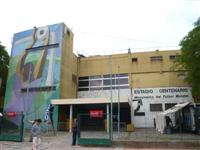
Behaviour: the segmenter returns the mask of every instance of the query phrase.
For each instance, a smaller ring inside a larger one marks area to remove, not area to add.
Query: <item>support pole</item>
[[[120,136],[120,78],[119,71],[120,67],[118,65],[118,75],[117,79],[118,83],[118,139]]]
[[[72,126],[73,112],[73,105],[70,105],[70,114],[69,119],[70,117],[69,124],[69,131],[71,134],[72,130]]]
[[[113,140],[113,102],[112,87],[112,55],[110,55],[110,65],[109,63],[110,67],[110,95],[111,107],[110,105],[111,109],[111,122],[110,120],[111,131],[110,129],[111,135],[110,133],[111,137],[111,140]]]
[[[107,123],[106,121],[107,125],[107,133],[109,133],[109,127],[110,129],[109,122],[109,104],[106,104],[106,109],[107,119]]]

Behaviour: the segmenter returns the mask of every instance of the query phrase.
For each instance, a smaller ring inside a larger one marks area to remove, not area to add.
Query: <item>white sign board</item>
[[[163,88],[134,88],[133,91],[133,99],[139,99],[146,100],[150,99],[157,100],[176,100],[191,101],[193,100],[191,92],[191,88],[189,87],[167,87]]]

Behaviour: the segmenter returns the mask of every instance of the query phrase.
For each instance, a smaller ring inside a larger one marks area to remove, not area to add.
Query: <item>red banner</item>
[[[7,116],[10,117],[15,117],[16,116],[16,112],[7,112]]]
[[[102,118],[103,116],[103,110],[90,110],[90,117],[97,118]]]

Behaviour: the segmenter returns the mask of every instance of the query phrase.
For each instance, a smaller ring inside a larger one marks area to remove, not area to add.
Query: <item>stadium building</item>
[[[72,118],[76,118],[78,113],[84,113],[92,114],[98,113],[110,113],[110,106],[112,100],[114,117],[113,121],[114,125],[117,120],[118,106],[120,106],[120,125],[125,126],[132,123],[135,127],[154,127],[156,114],[161,112],[173,106],[178,103],[187,102],[192,102],[191,87],[184,82],[184,75],[174,71],[171,69],[174,59],[180,54],[180,50],[141,52],[133,53],[129,52],[121,54],[108,55],[88,56],[78,55],[77,57],[73,52],[73,33],[62,23],[31,29],[14,34],[11,55],[9,73],[7,83],[6,95],[4,105],[4,112],[24,112],[26,120],[32,120],[36,118],[41,118],[47,121],[52,117],[54,127],[60,130],[70,130]],[[103,120],[102,120],[94,126],[101,128]],[[53,104],[52,116],[50,116],[50,104]],[[90,119],[84,121],[89,125]],[[25,123],[28,129],[31,125]]]

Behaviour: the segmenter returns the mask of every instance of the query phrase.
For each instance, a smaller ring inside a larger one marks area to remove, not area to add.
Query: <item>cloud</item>
[[[200,2],[195,0],[148,0],[132,1],[134,0],[103,0],[99,1],[89,0],[55,0],[28,0],[30,1],[24,0],[15,1],[7,0],[1,2],[0,16],[2,21],[0,31],[0,41],[8,48],[9,54],[11,47],[11,39],[14,33],[29,29],[35,26],[41,26],[60,22],[64,22],[74,33],[74,51],[85,51],[89,53],[102,52],[109,50],[114,50],[125,49],[129,47],[137,48],[144,47],[162,47],[177,46],[179,42],[193,26],[193,22],[200,16]]]

